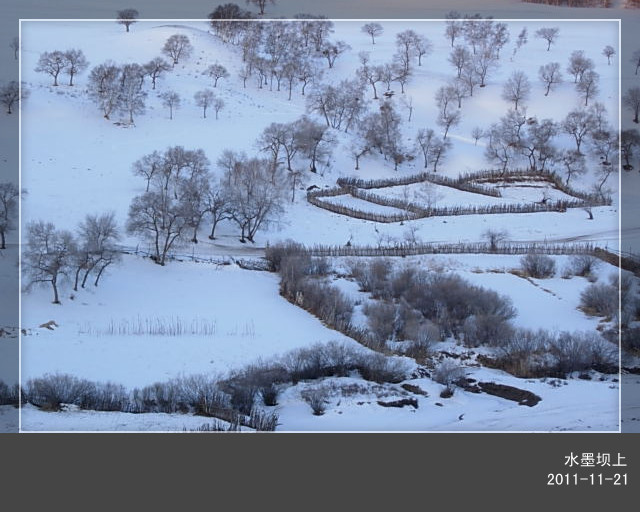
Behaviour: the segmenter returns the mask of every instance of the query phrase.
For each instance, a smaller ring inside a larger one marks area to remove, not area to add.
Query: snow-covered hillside
[[[261,258],[265,248],[289,239],[305,245],[392,247],[400,244],[482,242],[488,230],[504,230],[512,243],[589,242],[612,251],[618,250],[619,176],[613,173],[605,182],[612,204],[558,211],[424,217],[400,222],[374,222],[327,211],[306,201],[307,188],[330,189],[341,177],[365,180],[410,177],[426,170],[414,140],[419,129],[430,129],[443,138],[435,96],[457,73],[448,60],[451,47],[442,21],[381,21],[384,31],[373,44],[359,21],[336,21],[330,39],[350,45],[331,68],[324,57],[316,59],[324,74],[301,95],[301,83],[295,83],[289,100],[287,87],[258,83],[254,75],[242,83],[242,48],[222,42],[204,21],[139,21],[127,32],[113,22],[23,21],[21,77],[30,94],[22,106],[22,186],[28,191],[22,203],[23,236],[32,221],[44,220],[73,233],[87,215],[112,211],[123,236],[118,247],[127,252],[120,263],[109,267],[99,286],[72,291],[69,283],[61,283],[61,305],[52,304],[48,285],[22,294],[22,382],[57,372],[99,382],[111,381],[131,389],[191,374],[219,375],[320,342],[339,341],[358,348],[356,341],[334,330],[279,295],[277,274],[239,268],[235,260]],[[241,243],[237,223],[227,218],[217,227],[215,240],[207,239],[212,222],[205,216],[195,245],[186,236],[169,252],[177,258],[160,267],[141,255],[151,252],[151,243],[124,229],[133,197],[145,194],[145,180],[131,172],[133,164],[144,156],[175,146],[204,150],[212,174],[222,179],[225,171],[217,162],[226,149],[268,158],[258,138],[271,123],[291,123],[306,113],[322,124],[323,118],[305,107],[315,88],[354,78],[365,51],[372,66],[390,63],[397,49],[395,36],[409,29],[427,38],[433,46],[420,66],[413,56],[404,94],[398,82],[378,83],[378,100],[368,84],[364,89],[365,111],[376,114],[387,96],[401,120],[399,143],[410,156],[397,167],[374,150],[361,157],[357,171],[352,153],[358,130],[330,129],[329,151],[313,173],[300,154],[292,159],[294,168],[300,172],[292,202],[290,185],[282,202],[284,213],[257,231],[255,242]],[[466,377],[524,389],[543,398],[534,408],[460,388],[451,399],[439,399],[441,385],[415,371],[405,382],[425,391],[414,407],[384,408],[375,401],[407,398],[407,390],[391,382],[377,387],[352,376],[325,379],[327,414],[314,417],[304,399],[309,382],[287,386],[278,403],[281,430],[618,430],[618,383],[614,376],[593,372],[577,380],[523,379],[475,364],[466,367]],[[515,70],[525,72],[532,86],[526,103],[527,127],[547,118],[557,123],[586,102],[564,70],[572,52],[584,49],[600,77],[598,95],[588,101],[605,106],[602,123],[619,125],[619,63],[614,57],[609,65],[601,50],[608,44],[620,52],[617,21],[505,21],[510,36],[485,83],[462,101],[461,120],[447,132],[451,147],[435,174],[451,179],[498,166],[485,158],[488,136],[474,141],[473,128],[487,129],[506,115],[511,105],[502,96],[503,86]],[[511,297],[517,312],[512,324],[521,328],[597,332],[604,322],[578,309],[581,293],[590,283],[584,278],[563,279],[562,271],[570,262],[569,256],[554,256],[557,274],[549,280],[526,279],[518,275],[519,255],[450,255],[402,260],[418,268],[461,275],[471,283]],[[130,124],[127,113],[104,117],[88,94],[90,69],[111,59],[118,65],[147,62],[160,55],[166,40],[177,33],[188,37],[194,52],[160,77],[154,90],[145,79],[146,107]],[[500,197],[492,197],[427,183],[383,188],[386,197],[434,207],[540,204],[575,198],[547,182],[493,180]],[[64,419],[29,407],[22,415],[23,430],[120,430],[123,419],[99,421],[100,414],[85,418],[80,411],[65,412]],[[80,48],[91,65],[69,85],[65,74],[54,87],[51,76],[34,71],[43,52]],[[571,184],[578,194],[588,194],[603,180],[597,156],[588,155],[585,175],[574,177]],[[538,74],[540,66],[559,61],[565,80],[547,95]],[[395,209],[347,195],[334,195],[327,202],[385,214]],[[211,110],[205,118],[193,95],[207,87],[225,102],[217,118]],[[558,41],[550,49],[534,32],[548,26],[559,27]],[[160,95],[170,90],[179,94],[182,104],[170,114]],[[348,293],[354,283],[347,271],[328,278]],[[176,418],[152,428],[183,429],[200,425],[194,418],[181,424]],[[206,69],[220,63],[230,72],[215,85]],[[604,284],[618,269],[602,263],[593,278]],[[573,148],[573,138],[560,132],[552,140],[559,150]],[[465,351],[449,338],[436,345],[445,354]],[[516,49],[517,35],[527,28],[528,42]],[[333,268],[346,268],[351,262],[336,258]],[[527,165],[525,156],[511,163],[519,169]],[[553,167],[564,178],[561,163]]]

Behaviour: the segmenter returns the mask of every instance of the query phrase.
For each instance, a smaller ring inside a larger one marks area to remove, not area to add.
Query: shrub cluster
[[[555,261],[550,257],[546,255],[537,253],[529,253],[521,258],[520,262],[523,272],[530,277],[541,279],[553,277],[555,275],[556,269]]]
[[[18,405],[20,400],[20,392],[19,387],[17,384],[10,386],[0,380],[0,405]]]
[[[327,326],[342,331],[348,329],[353,311],[353,303],[338,288],[323,281],[322,277],[326,276],[329,270],[329,265],[325,259],[311,257],[308,252],[301,252],[299,246],[293,242],[283,245],[275,246],[269,250],[268,258],[274,268],[278,271],[281,277],[280,292],[283,297],[313,314],[323,321]]]
[[[590,332],[552,332],[544,330],[515,329],[497,348],[498,356],[496,360],[488,363],[519,377],[554,377],[565,378],[573,372],[593,370],[609,373],[617,372],[617,346],[605,340],[596,333]]]
[[[462,333],[467,344],[474,345],[494,343],[494,338],[505,335],[510,329],[509,321],[516,313],[510,298],[474,285],[454,274],[428,272],[410,267],[393,270],[387,260],[375,260],[370,263],[358,262],[352,265],[351,274],[363,291],[370,291],[374,297],[384,301],[365,306],[364,311],[368,318],[368,326],[374,340],[411,340],[425,345],[452,335],[457,338]]]

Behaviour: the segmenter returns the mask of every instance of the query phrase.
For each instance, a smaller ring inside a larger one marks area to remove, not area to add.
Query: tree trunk
[[[108,262],[107,264],[103,265],[100,270],[98,274],[94,283],[94,286],[98,287],[99,280],[102,274],[106,268],[109,264]]]
[[[5,231],[3,230],[1,231],[0,232],[0,249],[4,249],[6,248],[5,239]]]
[[[54,292],[54,298],[53,303],[56,304],[61,304],[60,300],[59,299],[57,284],[57,277],[53,277],[51,281],[53,290]]]
[[[82,269],[82,266],[78,266],[77,270],[76,268],[74,283],[73,290],[77,292],[78,290],[78,286],[79,276]]]
[[[217,226],[218,220],[214,215],[214,218],[211,231],[211,232],[208,238],[212,240],[215,240],[215,230]]]

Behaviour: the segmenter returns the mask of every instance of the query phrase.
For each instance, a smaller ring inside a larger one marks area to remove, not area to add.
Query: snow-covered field
[[[22,204],[23,224],[42,218],[72,231],[87,213],[114,211],[118,225],[124,226],[132,197],[144,191],[144,180],[131,174],[132,163],[146,154],[175,145],[204,150],[218,176],[215,162],[225,148],[257,154],[256,140],[268,123],[293,121],[305,112],[305,100],[296,89],[290,102],[286,92],[257,88],[253,79],[241,86],[239,50],[225,45],[209,33],[206,22],[139,22],[127,33],[113,22],[25,22],[22,26],[22,77],[31,94],[22,108],[22,184],[29,192]],[[22,294],[22,380],[55,372],[66,373],[96,381],[113,381],[133,389],[181,375],[205,373],[214,375],[319,342],[337,340],[357,344],[278,295],[278,275],[211,263],[171,262],[163,268],[137,256],[126,255],[120,265],[111,268],[99,287],[73,292],[64,287],[61,306],[52,304],[49,287]],[[314,416],[299,394],[308,382],[289,387],[280,398],[278,431],[543,430],[618,430],[618,383],[614,375],[592,380],[571,379],[558,383],[539,379],[521,380],[497,370],[476,367],[467,369],[467,376],[530,390],[543,398],[533,409],[496,397],[459,391],[450,400],[438,398],[442,386],[426,378],[409,380],[430,394],[418,397],[419,408],[384,408],[375,403],[379,395],[404,396],[398,385],[372,389],[360,379],[327,379],[333,390],[325,416]],[[504,48],[500,64],[485,87],[464,102],[461,124],[450,131],[453,148],[437,172],[450,177],[491,167],[484,157],[484,142],[475,143],[470,133],[475,126],[485,127],[503,116],[509,105],[500,96],[502,84],[515,69],[527,72],[533,85],[527,114],[558,121],[581,103],[570,77],[546,98],[536,75],[539,66],[553,60],[564,64],[573,50],[584,49],[601,75],[599,100],[606,105],[608,122],[618,125],[618,65],[615,59],[609,67],[600,52],[607,43],[618,49],[618,25],[614,22],[556,22],[563,40],[550,51],[532,34],[549,21],[510,21],[511,42]],[[220,224],[218,241],[206,240],[210,225],[202,225],[202,244],[185,243],[175,251],[184,256],[261,256],[263,246],[289,238],[305,244],[360,245],[392,244],[403,239],[410,224],[378,224],[330,213],[306,203],[303,188],[333,186],[338,177],[351,176],[367,179],[414,174],[423,170],[419,157],[396,170],[376,154],[362,158],[357,172],[348,151],[349,136],[339,133],[332,157],[316,174],[307,173],[295,200],[278,223],[258,233],[254,247],[239,243],[237,229],[229,220]],[[85,93],[87,72],[75,78],[77,85],[52,87],[48,76],[33,71],[40,53],[54,49],[81,48],[93,66],[112,58],[116,63],[145,62],[159,55],[163,42],[173,33],[187,34],[196,51],[159,80],[156,92],[149,90],[147,109],[129,128],[104,119]],[[589,283],[584,278],[527,280],[507,272],[518,266],[519,256],[456,255],[404,260],[417,266],[430,265],[453,271],[476,284],[510,295],[518,311],[515,326],[561,330],[594,331],[599,321],[577,310],[580,294]],[[613,191],[613,205],[593,208],[594,221],[580,208],[561,213],[443,217],[412,221],[413,236],[424,242],[480,241],[486,228],[505,229],[513,241],[531,242],[585,240],[618,250],[618,176],[612,176],[607,184]],[[455,72],[447,62],[449,47],[442,22],[383,22],[385,31],[373,47],[360,22],[336,22],[333,38],[346,40],[351,47],[323,77],[332,84],[352,75],[358,64],[358,51],[369,51],[374,63],[387,62],[395,50],[395,34],[410,27],[434,43],[434,51],[408,82],[406,96],[413,100],[413,120],[402,127],[407,144],[419,128],[436,128],[434,94]],[[74,411],[47,413],[28,406],[22,412],[22,430],[179,430],[199,427],[206,419],[184,415],[136,415]],[[415,186],[381,190],[400,199],[412,194],[438,206],[540,201],[543,191],[519,186],[503,189],[503,198],[489,198],[437,186],[426,191]],[[232,75],[220,81],[215,91],[226,103],[217,121],[211,113],[205,120],[191,98],[196,91],[213,85],[202,72],[215,61],[224,64]],[[184,100],[172,119],[156,94],[173,88]],[[381,213],[396,210],[345,196],[325,200]],[[509,61],[515,36],[526,25],[530,41]],[[575,181],[576,188],[587,191],[597,179],[592,164],[586,176]],[[149,335],[152,326],[178,327],[179,335]],[[148,249],[135,235],[124,235],[123,245]],[[597,272],[603,282],[617,269],[605,264]],[[2,356],[17,344],[0,337]],[[559,136],[558,145],[570,147],[569,137]],[[566,265],[567,257],[555,257],[558,269]],[[373,110],[376,105],[368,88],[365,97]],[[39,326],[51,320],[58,325],[51,330]],[[568,197],[552,189],[552,200]]]

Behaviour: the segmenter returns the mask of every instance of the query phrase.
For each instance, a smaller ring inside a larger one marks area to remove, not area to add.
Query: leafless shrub
[[[265,257],[272,267],[274,271],[279,272],[280,270],[282,261],[287,258],[298,255],[304,252],[304,246],[301,244],[291,240],[288,240],[282,243],[268,246],[265,250]]]
[[[220,389],[220,385],[217,380],[205,375],[195,375],[176,380],[176,386],[178,389],[179,398],[178,403],[187,405],[195,414],[199,414],[207,416],[213,416],[222,410],[230,409],[231,405],[228,396]],[[181,409],[186,408],[182,405]]]
[[[2,381],[0,381],[0,405],[18,405],[20,398],[20,390],[18,384],[14,384],[12,387],[8,385]]]
[[[129,395],[123,385],[108,382],[106,383],[92,383],[91,390],[82,396],[78,404],[83,409],[102,411],[125,411],[128,405],[129,399]]]
[[[416,268],[409,266],[403,268],[394,272],[390,280],[389,287],[392,298],[398,298],[402,296],[407,289],[409,289],[416,276]]]
[[[257,431],[270,432],[276,430],[278,423],[279,417],[276,412],[265,412],[257,408],[252,410],[246,424],[248,427],[253,428]]]
[[[79,405],[86,396],[90,395],[93,390],[92,382],[66,374],[54,373],[56,374],[46,374],[40,378],[30,379],[27,383],[25,392],[28,402],[32,404],[47,410],[59,411],[61,404],[70,404]]]
[[[586,254],[579,254],[571,257],[570,262],[568,267],[573,275],[584,277],[591,276],[596,267],[600,265],[600,260],[594,256]]]
[[[396,357],[390,357],[374,352],[362,352],[357,363],[357,369],[363,379],[373,381],[379,383],[385,382],[394,383],[398,383],[406,379],[409,372],[409,367],[406,361]]]
[[[374,297],[383,297],[387,295],[388,285],[388,279],[390,275],[392,267],[392,263],[387,259],[377,259],[369,263],[357,262],[351,266],[351,274],[358,284],[362,292],[371,292]]]
[[[447,274],[435,274],[420,272],[413,281],[410,288],[404,293],[404,298],[408,304],[440,328],[444,336],[452,335],[457,336],[465,320],[472,315],[490,315],[497,320],[506,321],[515,316],[516,312],[510,299],[495,292],[471,284],[457,275]]]
[[[634,328],[623,329],[621,337],[621,345],[623,349],[632,353],[636,354],[640,354],[640,327],[632,327]]]
[[[600,316],[611,317],[616,314],[618,307],[618,297],[617,288],[610,285],[597,283],[589,286],[580,294],[580,303],[581,307],[586,313]]]
[[[190,429],[191,432],[236,432],[241,431],[241,424],[237,421],[232,422],[228,422],[217,419],[209,423],[203,423],[201,426],[194,429]]]
[[[272,384],[267,384],[260,387],[259,390],[260,395],[262,398],[264,405],[269,406],[276,406],[278,402],[277,401],[282,389],[281,387],[274,383],[270,383]]]
[[[444,385],[445,388],[440,396],[446,398],[454,395],[454,384],[465,376],[464,369],[456,362],[450,359],[444,359],[437,367],[433,373],[432,378],[437,382]]]
[[[330,395],[330,392],[328,388],[324,386],[318,386],[316,387],[308,388],[302,391],[301,392],[301,396],[304,401],[307,402],[312,409],[314,415],[320,416],[324,414],[328,403],[328,399]]]
[[[573,372],[587,370],[595,368],[603,369],[613,366],[616,361],[615,349],[613,345],[605,341],[597,333],[574,333],[562,332],[550,340],[549,351],[555,359],[555,365],[558,372],[566,377]]]
[[[364,312],[367,317],[367,324],[372,335],[378,342],[383,343],[393,338],[395,329],[397,312],[397,306],[391,303],[381,302],[374,302],[372,303],[367,303],[363,309]]]
[[[488,314],[479,314],[468,317],[464,322],[462,330],[464,337],[465,345],[472,347],[483,345],[488,345],[493,346],[500,345],[505,341],[509,339],[513,332],[513,328],[510,323],[498,315]]]
[[[315,315],[323,321],[330,327],[340,330],[349,324],[353,311],[353,303],[341,290],[334,286],[315,280],[304,280],[300,282],[295,290],[288,289],[289,297],[292,292],[295,303]]]
[[[537,253],[529,253],[521,258],[520,262],[522,270],[529,276],[531,277],[540,279],[552,277],[555,273],[556,268],[555,261],[550,257],[546,255]]]
[[[403,344],[402,352],[404,356],[410,357],[414,359],[419,363],[424,363],[426,359],[432,355],[433,351],[432,343],[428,342],[420,341],[408,341],[404,346]]]
[[[464,370],[458,363],[451,359],[444,359],[437,367],[433,373],[432,377],[434,381],[449,387],[465,376]]]

